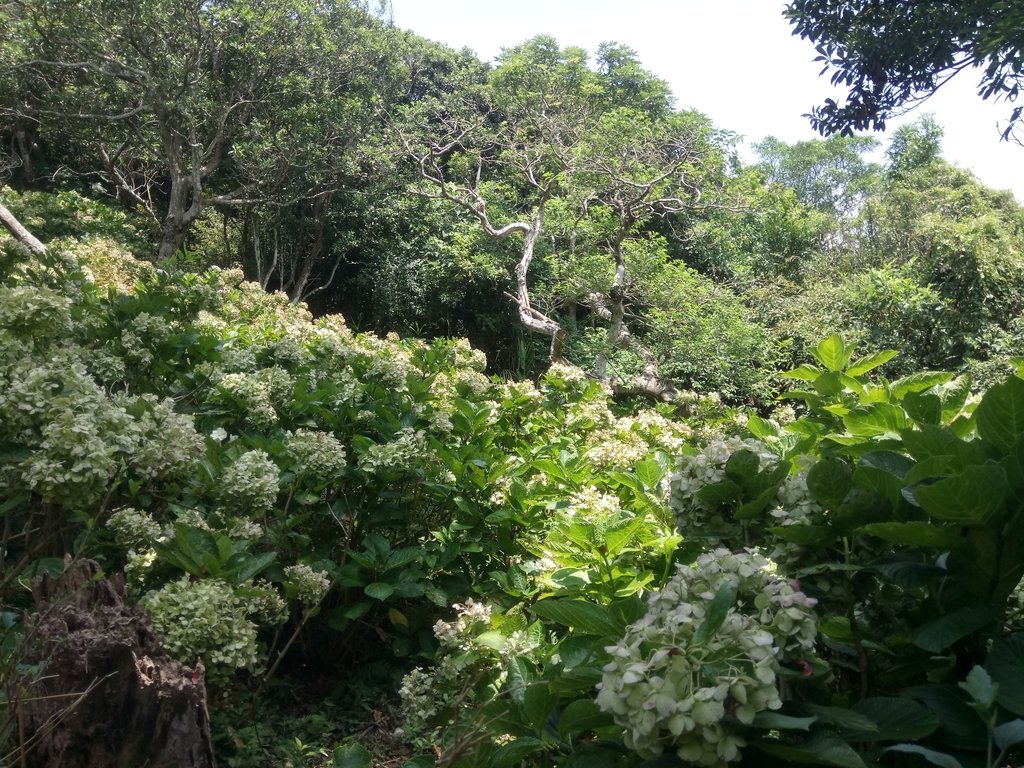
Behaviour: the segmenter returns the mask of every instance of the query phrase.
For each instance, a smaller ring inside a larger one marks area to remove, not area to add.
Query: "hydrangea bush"
[[[646,616],[629,626],[623,639],[606,649],[612,658],[605,666],[597,697],[598,705],[626,729],[626,744],[644,757],[653,758],[670,748],[684,761],[718,767],[739,759],[745,725],[751,725],[759,712],[781,708],[782,702],[778,675],[782,661],[812,653],[816,634],[815,602],[776,573],[774,564],[754,552],[719,549],[698,557],[693,566],[680,566],[671,581],[649,598]]]

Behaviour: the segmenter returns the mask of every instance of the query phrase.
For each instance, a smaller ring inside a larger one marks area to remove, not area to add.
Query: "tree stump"
[[[25,767],[41,768],[213,768],[214,760],[210,737],[202,663],[193,669],[178,663],[164,651],[148,617],[125,601],[123,576],[102,577],[95,561],[69,563],[59,577],[45,575],[32,583],[37,612],[28,618],[18,662],[35,668],[32,676],[21,675],[8,686],[15,702]]]

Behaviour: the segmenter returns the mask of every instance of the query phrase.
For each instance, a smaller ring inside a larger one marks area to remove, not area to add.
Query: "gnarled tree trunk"
[[[37,768],[109,768],[115,766],[157,768],[213,768],[214,760],[209,732],[203,667],[186,668],[165,653],[148,617],[125,602],[122,576],[100,577],[100,567],[90,560],[70,563],[59,577],[44,576],[32,583],[37,612],[29,617],[18,660],[39,670],[33,677],[22,675],[8,681],[9,701],[16,709],[22,752],[20,765]]]

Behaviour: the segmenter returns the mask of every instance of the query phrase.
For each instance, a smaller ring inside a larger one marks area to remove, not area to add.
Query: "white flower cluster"
[[[679,532],[686,538],[720,539],[719,532],[725,522],[720,510],[705,503],[698,495],[702,488],[722,481],[725,477],[726,464],[733,454],[745,449],[757,455],[760,470],[777,464],[779,457],[764,443],[755,439],[725,438],[715,435],[697,455],[682,456],[679,468],[671,478],[670,487],[670,504],[675,514]]]
[[[178,659],[187,663],[193,663],[200,657],[210,667],[222,667],[229,671],[236,668],[254,666],[257,661],[256,627],[246,614],[250,607],[245,600],[239,598],[229,584],[216,579],[191,580],[187,575],[145,595],[139,603],[152,615],[154,627],[160,635],[167,650]]]
[[[178,477],[188,472],[201,460],[205,447],[203,437],[195,429],[193,416],[174,412],[174,401],[169,398],[159,399],[152,394],[120,400],[130,412],[137,413],[136,424],[140,435],[135,448],[130,455],[130,466],[142,478],[149,480],[160,478]]]
[[[464,338],[459,338],[453,343],[454,363],[455,367],[464,368],[482,373],[486,369],[487,361],[485,353],[479,350],[473,348],[468,340]]]
[[[784,526],[813,524],[823,514],[824,510],[811,494],[807,485],[807,475],[811,465],[811,461],[805,461],[804,465],[795,473],[788,475],[779,486],[776,498],[776,504],[768,513],[776,520],[778,525]]]
[[[368,362],[365,373],[367,378],[380,380],[385,386],[398,390],[405,389],[407,377],[410,371],[408,360],[395,349],[383,342],[378,342],[370,352],[371,356]]]
[[[295,597],[306,607],[312,607],[318,604],[330,588],[331,583],[325,571],[315,571],[308,565],[300,563],[284,567],[285,577],[284,585],[287,593]]]
[[[270,428],[277,424],[279,418],[278,407],[289,400],[294,387],[294,379],[282,368],[275,366],[250,373],[228,373],[222,375],[217,383],[220,390],[239,400],[246,414],[246,421],[256,428]]]
[[[236,347],[229,347],[222,350],[220,366],[223,371],[227,373],[250,373],[255,371],[258,364],[255,356],[251,349]]]
[[[573,365],[560,362],[555,362],[550,365],[544,375],[545,380],[549,379],[553,382],[564,383],[573,383],[585,381],[587,377],[583,369]]]
[[[1004,626],[1007,632],[1017,632],[1024,631],[1024,581],[1021,581],[1009,596],[1007,602],[1005,615]]]
[[[46,342],[60,336],[71,327],[70,307],[72,300],[52,289],[42,286],[16,285],[18,286],[0,286],[0,328],[19,339],[36,339]]]
[[[254,541],[262,537],[265,532],[262,525],[244,516],[240,516],[229,519],[224,529],[229,538],[233,539],[249,541]]]
[[[127,549],[133,550],[152,545],[162,534],[162,527],[149,514],[133,508],[127,507],[114,512],[107,521],[107,525],[111,530],[117,543]]]
[[[346,450],[338,439],[329,433],[316,430],[298,429],[295,433],[288,435],[286,453],[293,460],[296,474],[323,480],[334,480],[346,465]]]
[[[220,501],[227,509],[245,514],[260,514],[268,512],[273,508],[279,489],[279,471],[277,466],[264,451],[258,449],[248,451],[240,456],[221,474]]]
[[[504,506],[508,501],[508,495],[512,486],[512,477],[507,474],[502,474],[496,478],[492,486],[492,491],[490,497],[490,503],[496,506]]]
[[[252,585],[244,590],[244,599],[245,613],[259,620],[260,624],[275,626],[282,624],[288,620],[290,613],[287,604],[276,589],[268,582],[258,578]]]
[[[721,766],[739,760],[743,726],[751,723],[758,712],[782,706],[777,681],[779,663],[789,654],[811,651],[817,629],[812,609],[815,602],[773,574],[773,564],[751,551],[736,553],[721,549],[701,556],[693,567],[681,566],[662,592],[651,596],[646,616],[628,628],[622,641],[606,648],[612,659],[605,667],[596,703],[626,729],[625,743],[643,757],[652,758],[672,748],[682,760],[707,766]],[[716,632],[697,633],[707,617],[710,603],[727,583],[735,590],[735,599]]]
[[[441,643],[438,659],[428,671],[418,667],[405,676],[400,690],[403,717],[402,736],[417,747],[425,748],[437,742],[440,728],[444,725],[440,718],[473,705],[475,693],[473,687],[483,677],[494,676],[488,685],[492,693],[503,685],[509,664],[516,659],[529,658],[541,644],[543,637],[541,632],[531,632],[524,621],[516,621],[511,612],[504,614],[500,648],[494,645],[492,636],[485,644],[476,640],[485,632],[492,635],[492,614],[490,606],[476,602],[470,598],[463,604],[454,604],[458,616],[451,622],[439,621],[434,626],[435,635]]]
[[[581,488],[570,496],[570,503],[565,513],[571,517],[577,517],[588,522],[602,522],[618,514],[621,510],[619,498],[612,494],[602,493],[596,486],[592,485]]]
[[[359,467],[370,475],[382,471],[393,472],[406,471],[425,464],[427,452],[426,436],[424,430],[416,430],[411,427],[405,427],[400,430],[391,441],[370,446],[358,460]]]
[[[447,622],[440,620],[434,624],[433,630],[435,635],[443,647],[466,650],[473,637],[483,629],[489,627],[491,622],[491,609],[489,605],[475,602],[472,598],[468,598],[465,604],[454,604],[453,608],[458,612],[455,621]]]

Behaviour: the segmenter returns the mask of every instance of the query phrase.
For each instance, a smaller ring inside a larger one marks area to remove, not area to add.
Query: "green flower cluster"
[[[144,596],[140,603],[150,614],[168,652],[183,662],[193,663],[200,657],[207,666],[231,669],[255,666],[257,660],[256,627],[246,614],[254,608],[247,601],[237,596],[234,589],[225,582],[215,579],[192,581],[186,576]]]
[[[721,766],[739,759],[743,729],[761,711],[779,708],[782,704],[777,679],[782,659],[811,652],[816,634],[813,601],[774,573],[773,563],[754,552],[719,549],[699,557],[694,566],[680,566],[677,574],[662,591],[651,596],[646,616],[629,627],[621,642],[607,648],[612,660],[605,667],[596,703],[626,729],[625,743],[644,757],[654,757],[672,748],[682,760],[709,766]],[[735,596],[724,615],[712,615],[711,603],[721,612],[720,600],[731,593]]]
[[[284,567],[285,577],[284,585],[287,593],[295,597],[306,607],[313,607],[319,603],[332,584],[324,571],[315,571],[308,565],[300,563]]]
[[[332,480],[346,467],[346,451],[341,442],[330,433],[305,429],[298,429],[287,438],[287,454],[293,461],[294,471],[298,474],[322,480]]]
[[[254,449],[243,454],[225,470],[221,478],[220,498],[226,508],[244,514],[252,513],[258,515],[269,511],[273,508],[279,489],[279,469],[264,450]]]

